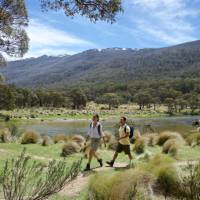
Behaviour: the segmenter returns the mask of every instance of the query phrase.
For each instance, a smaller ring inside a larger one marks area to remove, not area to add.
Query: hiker
[[[103,138],[104,144],[105,146],[104,135],[102,130],[102,126],[100,122],[99,121],[99,116],[98,114],[94,114],[92,118],[92,122],[89,127],[88,134],[86,141],[90,138],[91,142],[89,156],[88,162],[84,171],[89,171],[90,169],[90,165],[93,157],[95,157],[99,163],[101,168],[103,165],[103,161],[96,153],[101,143],[101,138]]]
[[[131,167],[133,157],[132,157],[130,149],[130,137],[129,139],[130,134],[130,130],[131,130],[129,126],[126,123],[126,117],[121,117],[119,124],[120,124],[119,132],[119,136],[117,148],[112,160],[106,162],[109,166],[113,167],[115,161],[118,156],[118,153],[124,152],[129,157],[130,161],[130,165]]]

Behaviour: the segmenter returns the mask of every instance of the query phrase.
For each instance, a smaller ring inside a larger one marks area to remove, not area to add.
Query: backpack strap
[[[127,127],[125,125],[124,130],[125,134],[126,133]]]
[[[101,124],[99,124],[98,127],[97,126],[99,136],[101,137]]]

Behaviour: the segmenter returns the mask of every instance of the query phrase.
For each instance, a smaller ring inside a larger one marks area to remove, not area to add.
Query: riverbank
[[[40,121],[47,120],[58,120],[63,121],[82,120],[86,120],[90,119],[93,114],[98,112],[101,117],[101,120],[117,119],[121,116],[124,115],[128,118],[149,118],[177,116],[187,116],[192,115],[192,116],[196,115],[196,116],[200,115],[199,111],[191,113],[191,111],[189,110],[183,110],[182,112],[170,114],[167,111],[167,107],[162,105],[157,107],[155,110],[152,108],[144,108],[143,110],[139,110],[137,105],[133,104],[127,105],[123,105],[118,108],[110,110],[104,109],[103,110],[101,105],[95,104],[88,104],[86,108],[83,110],[73,110],[65,108],[33,108],[15,109],[10,111],[2,110],[0,112],[2,116],[2,120],[4,115],[6,119],[17,121],[21,121],[40,120]]]

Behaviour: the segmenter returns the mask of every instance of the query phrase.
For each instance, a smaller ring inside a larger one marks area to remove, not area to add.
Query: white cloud
[[[29,51],[25,56],[25,58],[30,57],[35,57],[46,54],[47,55],[71,54],[73,54],[77,53],[76,48],[92,48],[96,46],[95,44],[90,41],[86,40],[83,39],[53,27],[40,22],[38,19],[31,19],[29,25],[27,29],[27,33],[30,39],[29,47],[30,45]]]
[[[198,16],[199,11],[194,8],[189,8],[185,0],[131,0],[130,2],[134,9],[140,10],[140,17],[134,17],[133,15],[133,20],[137,27],[136,28],[142,32],[147,34],[157,40],[169,45],[180,43],[197,39],[194,35],[195,31],[195,28],[188,18]]]

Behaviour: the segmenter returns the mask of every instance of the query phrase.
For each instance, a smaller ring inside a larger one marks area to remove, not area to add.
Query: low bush
[[[62,142],[66,142],[68,139],[68,137],[64,134],[57,134],[53,136],[53,140],[55,144],[58,143]]]
[[[135,141],[135,143],[133,149],[137,154],[139,154],[144,153],[146,144],[145,138],[143,137],[138,137]]]
[[[75,178],[78,174],[80,170],[81,164],[81,159],[71,165],[65,161],[66,160],[54,161],[49,162],[46,166],[41,164],[36,161],[31,160],[30,156],[27,156],[24,151],[20,156],[16,158],[12,158],[6,161],[1,174],[1,180],[2,184],[1,186],[2,192],[1,190],[3,196],[2,199],[9,200],[44,200],[49,199],[50,196],[59,192],[64,186]]]
[[[61,156],[65,157],[72,154],[80,152],[81,148],[80,147],[76,142],[70,141],[68,142],[63,146]]]
[[[178,141],[175,139],[170,139],[166,141],[163,146],[163,151],[162,149],[163,153],[169,154],[173,156],[176,156],[178,151],[179,147]]]
[[[187,144],[191,146],[200,145],[200,133],[196,132],[198,133],[193,133],[188,135],[186,138],[186,140]]]
[[[21,140],[21,144],[34,144],[38,143],[38,142],[40,138],[40,134],[36,132],[32,131],[27,131],[23,133]]]
[[[54,144],[53,143],[53,141],[51,137],[49,136],[44,136],[42,139],[42,146],[46,146]]]
[[[180,143],[184,143],[184,139],[183,138],[180,134],[176,132],[165,131],[161,133],[160,133],[157,140],[157,144],[161,146],[168,140],[171,139],[175,139],[179,141]]]

